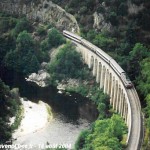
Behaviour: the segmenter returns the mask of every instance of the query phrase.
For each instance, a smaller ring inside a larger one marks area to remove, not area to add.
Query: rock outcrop
[[[144,9],[144,8],[143,4],[142,4],[138,6],[132,3],[130,2],[132,1],[128,1],[127,3],[128,7],[128,10],[129,14],[138,14],[138,12]]]
[[[57,5],[53,3],[49,0],[11,0],[1,0],[0,5],[0,10],[1,12],[5,12],[11,14],[19,15],[20,16],[24,15],[29,19],[35,21],[39,21],[44,23],[46,22],[52,24],[60,30],[62,31],[64,29],[75,32],[79,32],[79,27],[75,18],[75,17],[68,13],[63,9]]]
[[[110,31],[112,27],[111,23],[107,23],[104,18],[104,16],[100,13],[95,12],[93,15],[94,19],[94,23],[93,28],[94,28],[101,31],[105,30]]]
[[[38,73],[39,74],[33,73],[32,74],[27,77],[29,78],[25,78],[27,82],[28,81],[33,82],[42,87],[44,87],[48,86],[47,81],[50,77],[50,75],[44,70],[39,70]]]

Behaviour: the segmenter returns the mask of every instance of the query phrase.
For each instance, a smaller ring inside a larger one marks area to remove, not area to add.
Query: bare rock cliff
[[[27,18],[34,21],[37,20],[43,22],[48,22],[56,27],[61,30],[65,30],[64,29],[75,32],[79,32],[79,27],[76,20],[72,15],[68,13],[63,9],[57,5],[53,3],[49,0],[1,0],[0,3],[0,11],[2,12],[6,12],[10,14],[15,14],[20,16],[22,15],[26,15]]]
[[[110,31],[111,31],[112,27],[111,23],[107,23],[104,18],[103,14],[95,12],[93,15],[94,19],[94,21],[93,28],[101,31],[105,30]]]

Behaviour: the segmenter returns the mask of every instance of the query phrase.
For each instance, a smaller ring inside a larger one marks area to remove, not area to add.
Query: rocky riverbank
[[[50,76],[45,70],[39,70],[38,73],[32,73],[32,74],[27,77],[29,78],[25,78],[27,82],[28,81],[33,82],[42,87],[44,87],[48,86],[47,80],[51,77]]]

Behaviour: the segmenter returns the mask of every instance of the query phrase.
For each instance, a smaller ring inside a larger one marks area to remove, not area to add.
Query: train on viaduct
[[[77,35],[71,32],[64,30],[63,33],[64,36],[74,42],[78,45],[78,50],[82,55],[84,61],[92,71],[96,79],[96,82],[99,83],[100,88],[103,89],[104,93],[107,93],[110,97],[110,103],[115,111],[119,113],[124,119],[127,125],[128,129],[128,135],[126,143],[127,143],[127,150],[140,150],[141,148],[142,141],[143,137],[143,119],[141,111],[141,106],[140,101],[138,95],[134,86],[130,80],[127,76],[125,72],[118,64],[115,60],[99,48],[88,41]]]

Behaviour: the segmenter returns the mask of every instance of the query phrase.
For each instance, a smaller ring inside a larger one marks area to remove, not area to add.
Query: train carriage
[[[126,88],[132,88],[133,86],[132,82],[130,80],[127,76],[125,72],[118,64],[115,60],[106,53],[99,48],[88,41],[77,35],[75,35],[75,34],[65,30],[63,31],[63,35],[72,40],[79,43],[88,48],[95,53],[106,62],[110,65],[110,66],[118,75],[121,79]]]

